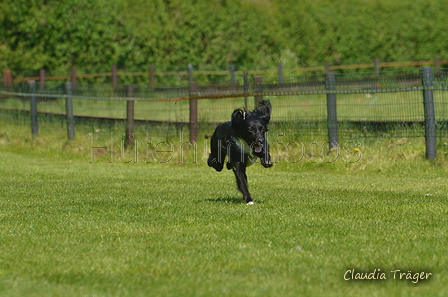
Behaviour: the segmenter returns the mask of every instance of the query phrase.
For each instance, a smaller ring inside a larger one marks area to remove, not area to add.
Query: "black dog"
[[[246,167],[251,165],[256,162],[257,157],[260,158],[260,162],[265,168],[273,166],[270,160],[269,150],[269,146],[266,138],[267,126],[269,122],[272,108],[269,100],[262,100],[252,112],[245,109],[236,109],[231,116],[231,121],[222,124],[217,127],[211,139],[211,151],[208,161],[209,166],[215,168],[218,172],[223,169],[225,156],[228,155],[227,164],[227,169],[232,169],[235,175],[238,189],[242,192],[244,201],[248,204],[253,204],[253,200],[249,192],[246,171]]]

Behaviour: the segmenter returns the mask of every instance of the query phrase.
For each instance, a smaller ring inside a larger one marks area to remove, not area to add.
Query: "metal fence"
[[[35,98],[35,106],[41,122],[43,116],[57,118],[65,122],[67,110],[67,98],[71,99],[75,124],[87,123],[89,119],[95,119],[95,125],[107,125],[103,123],[114,121],[129,121],[129,102],[133,102],[131,120],[142,125],[158,127],[151,131],[161,137],[172,137],[181,131],[190,137],[190,141],[195,141],[213,132],[214,125],[229,120],[231,112],[236,108],[242,107],[253,108],[258,100],[265,99],[270,100],[273,106],[271,129],[279,133],[286,132],[293,136],[312,135],[322,137],[330,137],[331,131],[336,129],[337,137],[345,139],[376,137],[428,137],[428,116],[433,118],[429,124],[434,126],[433,137],[447,138],[448,124],[448,69],[434,69],[430,67],[424,67],[419,70],[349,74],[285,76],[279,77],[244,76],[227,81],[215,82],[191,82],[185,85],[152,87],[148,84],[134,85],[86,84],[78,83],[75,87],[68,83],[49,81],[42,85],[34,81],[14,83],[8,86],[0,86],[0,116],[13,120],[19,115],[32,116],[32,98]],[[425,94],[431,92],[434,113],[429,115],[425,107]],[[333,119],[328,118],[333,110],[328,106],[332,99],[335,104]]]

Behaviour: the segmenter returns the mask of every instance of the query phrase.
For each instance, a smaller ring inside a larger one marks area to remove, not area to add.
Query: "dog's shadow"
[[[242,198],[238,197],[226,196],[228,197],[219,197],[215,199],[209,198],[204,200],[208,201],[206,202],[211,202],[227,204],[246,204]],[[257,201],[256,203],[262,203],[261,201]]]
[[[226,197],[219,197],[215,199],[209,198],[205,200],[208,202],[212,202],[230,204],[241,204],[245,203],[242,198],[232,197],[233,196],[228,196]]]

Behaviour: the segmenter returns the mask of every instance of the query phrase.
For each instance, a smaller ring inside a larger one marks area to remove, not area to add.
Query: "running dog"
[[[225,156],[228,156],[226,166],[228,170],[232,169],[235,175],[238,189],[243,195],[244,201],[249,205],[255,204],[249,192],[246,171],[246,167],[255,163],[258,157],[262,166],[268,168],[274,165],[270,162],[269,146],[266,138],[267,126],[270,120],[272,108],[269,100],[262,100],[252,112],[245,109],[236,109],[232,114],[231,121],[218,125],[211,138],[211,152],[208,159],[208,166],[212,167],[219,172],[223,169]]]

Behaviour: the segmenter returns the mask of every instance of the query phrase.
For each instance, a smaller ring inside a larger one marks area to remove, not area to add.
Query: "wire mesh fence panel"
[[[440,90],[438,90],[434,92],[434,99],[436,119],[437,129],[437,136],[439,137],[448,138],[448,92]]]
[[[375,93],[343,94],[338,94],[338,101],[337,105],[338,119],[342,124],[340,128],[345,136],[371,137],[393,136],[412,137],[417,137],[424,136],[424,128],[422,124],[424,120],[424,115],[421,91],[409,91],[407,92]]]
[[[302,75],[300,76],[290,76],[282,77],[280,82],[278,77],[263,77],[262,82],[263,80],[262,92],[268,95],[282,96],[283,95],[295,95],[314,94],[326,92],[325,75]]]
[[[231,115],[234,110],[238,108],[245,108],[245,102],[244,97],[238,97],[236,98],[208,99],[202,99],[198,100],[199,122],[204,123],[208,123],[217,124],[229,121],[231,120]],[[253,101],[252,97],[248,98]]]
[[[326,112],[326,99],[324,94],[312,94],[310,95],[297,95],[275,96],[265,96],[265,98],[271,101],[273,108],[271,119],[271,130],[291,136],[298,137],[314,135],[327,135],[327,126],[326,121],[327,117]]]
[[[337,91],[337,102],[338,120],[342,123],[338,126],[343,136],[348,137],[419,137],[424,136],[424,128],[422,124],[424,117],[421,88],[421,74],[416,71],[397,71],[393,72],[384,72],[380,74],[368,73],[361,75],[338,75],[336,79]]]
[[[113,129],[126,119],[126,101],[135,101],[134,119],[140,123],[139,128],[150,130],[153,135],[157,134],[169,137],[181,135],[188,137],[191,118],[191,100],[197,100],[197,121],[200,137],[210,135],[217,124],[229,121],[232,111],[237,108],[253,109],[261,98],[271,101],[273,108],[271,120],[271,132],[276,135],[323,137],[328,136],[327,95],[333,93],[336,97],[336,110],[339,134],[343,138],[376,137],[421,137],[425,136],[423,92],[429,88],[422,85],[422,72],[414,70],[373,73],[335,74],[334,86],[328,80],[328,76],[320,74],[315,75],[258,77],[237,76],[230,80],[218,82],[206,81],[174,86],[151,86],[145,83],[133,85],[102,83],[86,83],[80,80],[69,95],[73,97],[73,110],[77,123],[91,123],[96,126],[100,125],[98,120],[110,121],[103,126]],[[36,80],[34,94],[30,94],[30,83],[26,81],[15,82],[6,90],[4,85],[0,84],[0,101],[1,117],[11,119],[28,116],[31,95],[37,96],[37,109],[40,115],[47,114],[39,120],[64,122],[65,108],[65,100],[68,96],[65,84],[57,81],[42,81]],[[433,80],[430,89],[434,91],[434,101],[438,137],[448,137],[448,69],[433,70]]]
[[[185,123],[188,123],[189,119],[189,104],[188,100],[182,100],[178,101],[135,101],[135,118],[139,120],[158,122]]]
[[[448,135],[448,74],[448,68],[443,68],[436,72],[436,74],[434,77],[434,85],[435,89],[434,94],[434,100],[435,110],[437,129],[437,136],[444,139],[443,142],[446,146]]]

